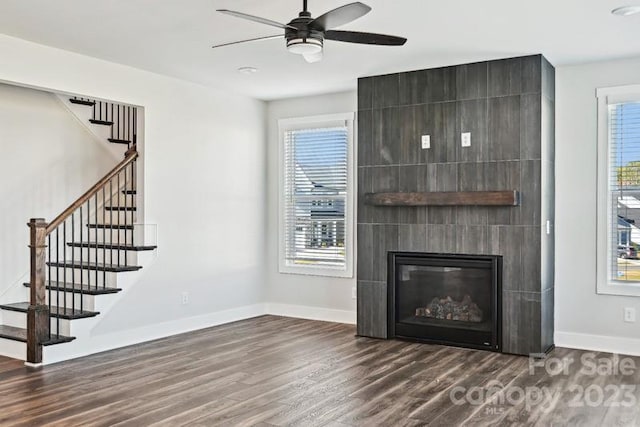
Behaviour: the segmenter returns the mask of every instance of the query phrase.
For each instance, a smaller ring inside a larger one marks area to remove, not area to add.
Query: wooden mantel
[[[519,192],[516,190],[506,190],[504,191],[481,191],[459,192],[398,192],[376,193],[367,193],[364,200],[365,204],[377,206],[518,206],[520,202]]]

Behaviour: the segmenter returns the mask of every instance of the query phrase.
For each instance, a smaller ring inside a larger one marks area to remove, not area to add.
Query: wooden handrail
[[[116,166],[93,186],[59,215],[47,225],[46,231],[46,235],[50,234],[69,217],[82,205],[92,197],[114,177],[124,170],[126,166],[130,164],[138,158],[139,154],[136,150],[136,145],[134,144],[125,154],[125,159]]]

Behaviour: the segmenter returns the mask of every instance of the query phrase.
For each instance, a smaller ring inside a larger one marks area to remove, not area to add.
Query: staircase
[[[29,300],[1,304],[0,347],[22,345],[26,353],[27,363],[37,365],[43,362],[43,347],[66,344],[76,339],[72,334],[73,323],[96,317],[100,314],[96,309],[98,298],[123,291],[117,285],[117,276],[141,270],[137,260],[139,252],[156,250],[156,246],[140,244],[142,237],[136,223],[137,203],[136,166],[139,155],[136,149],[137,137],[137,111],[135,107],[83,98],[72,97],[68,102],[91,108],[90,126],[105,126],[110,128],[108,143],[126,146],[125,158],[83,195],[48,224],[43,218],[29,221],[31,262],[29,283],[23,283],[29,292]]]

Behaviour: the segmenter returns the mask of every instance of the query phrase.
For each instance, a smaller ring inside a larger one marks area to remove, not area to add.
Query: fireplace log
[[[442,298],[435,297],[426,307],[420,307],[415,310],[416,317],[423,317],[446,320],[472,322],[477,323],[482,321],[482,311],[469,295],[465,295],[462,301],[458,302],[449,296]]]

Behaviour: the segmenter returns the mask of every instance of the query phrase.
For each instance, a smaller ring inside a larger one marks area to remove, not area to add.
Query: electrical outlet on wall
[[[422,135],[421,140],[421,145],[422,149],[430,149],[430,135]]]
[[[183,305],[187,305],[189,302],[189,296],[188,292],[183,292],[182,295],[182,303]]]
[[[471,145],[471,133],[469,132],[465,132],[461,134],[461,146],[464,147],[470,147]]]
[[[635,323],[636,321],[636,309],[634,308],[626,307],[624,310],[624,321],[630,323]]]

